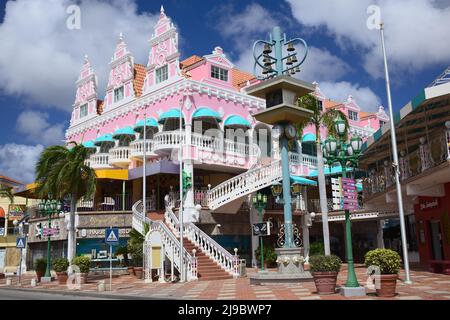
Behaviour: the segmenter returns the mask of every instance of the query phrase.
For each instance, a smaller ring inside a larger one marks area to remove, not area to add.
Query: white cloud
[[[368,16],[366,12],[368,6],[375,3],[380,6],[382,19],[385,24],[385,30],[386,44],[390,62],[395,70],[399,72],[404,71],[414,72],[419,71],[428,66],[440,63],[448,63],[450,54],[450,32],[450,5],[449,1],[421,0],[400,0],[396,1],[380,0],[337,0],[333,1],[321,0],[285,0],[291,5],[293,16],[303,25],[319,31],[323,28],[334,38],[341,48],[355,48],[361,53],[366,71],[375,77],[381,77],[383,72],[379,31],[367,29],[366,23]],[[323,13],[328,11],[330,15]]]
[[[44,144],[45,145],[59,145],[63,143],[64,137],[64,124],[59,124],[53,125],[48,122],[49,114],[44,112],[34,111],[24,111],[18,116],[16,124],[16,130],[20,133],[24,135],[25,139],[31,142]]]
[[[328,98],[334,101],[341,102],[346,101],[349,95],[353,96],[356,102],[361,108],[363,111],[372,112],[376,112],[381,104],[381,100],[370,88],[366,87],[362,87],[358,84],[354,84],[347,82],[343,81],[341,82],[323,82],[319,83],[319,87]]]
[[[23,183],[30,183],[34,181],[35,175],[35,165],[40,155],[44,148],[42,145],[36,145],[34,146],[18,144],[6,144],[4,145],[0,145],[0,173],[10,177]]]
[[[99,0],[87,0],[77,1],[81,9],[81,30],[69,30],[66,26],[66,21],[70,15],[66,13],[67,7],[76,2],[67,0],[19,0],[6,2],[4,22],[0,25],[0,42],[2,46],[2,53],[0,57],[0,89],[7,94],[18,95],[26,98],[30,101],[44,106],[54,106],[70,112],[75,96],[75,82],[81,69],[84,55],[88,54],[99,79],[99,98],[103,99],[109,68],[109,64],[120,32],[122,32],[130,50],[138,63],[146,63],[150,47],[148,41],[150,39],[157,16],[146,13],[138,14],[135,0],[125,0],[108,2]],[[154,8],[159,10],[159,5]]]

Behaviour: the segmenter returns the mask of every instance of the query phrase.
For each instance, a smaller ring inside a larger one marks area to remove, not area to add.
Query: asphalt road
[[[67,294],[49,293],[36,292],[28,291],[24,291],[9,289],[0,289],[0,300],[108,300],[104,299],[95,297],[88,297],[78,296]]]

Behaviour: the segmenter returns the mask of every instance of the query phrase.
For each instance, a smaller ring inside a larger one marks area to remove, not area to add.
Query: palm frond
[[[328,134],[338,139],[338,135],[335,128],[334,123],[335,119],[340,119],[344,121],[345,123],[345,128],[344,139],[347,140],[348,136],[349,124],[348,120],[346,116],[342,111],[334,109],[330,109],[323,113],[322,118],[322,124],[327,128],[328,132]]]

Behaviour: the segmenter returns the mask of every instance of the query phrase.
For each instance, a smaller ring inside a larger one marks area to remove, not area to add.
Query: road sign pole
[[[21,247],[20,252],[20,257],[19,272],[19,286],[21,285],[21,281],[22,265],[23,250]]]
[[[112,246],[110,243],[110,291],[112,291]]]

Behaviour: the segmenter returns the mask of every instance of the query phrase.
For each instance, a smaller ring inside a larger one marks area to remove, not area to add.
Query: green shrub
[[[264,246],[264,260],[268,265],[272,265],[276,263],[277,257],[275,250],[271,247],[269,246]],[[261,258],[260,255],[260,247],[258,247],[255,251],[256,258],[258,261],[259,262]]]
[[[77,256],[79,257],[75,257],[72,261],[72,265],[76,265],[80,268],[80,272],[83,273],[89,273],[90,268],[91,260],[89,257],[83,256]]]
[[[324,255],[325,253],[324,248],[324,244],[319,242],[315,242],[310,244],[310,249],[309,256],[320,255]]]
[[[57,258],[52,261],[52,265],[55,272],[66,272],[69,266],[69,262],[68,259],[64,258]]]
[[[128,244],[127,248],[127,252],[131,255],[133,266],[137,267],[141,267],[143,264],[143,244],[129,241]]]
[[[47,263],[46,259],[42,258],[41,258],[34,260],[34,265],[35,271],[40,272],[44,272],[46,271]]]
[[[316,256],[311,256],[309,260],[310,266],[312,272],[339,272],[342,262],[340,258],[338,256],[332,255],[327,256],[323,255],[314,255]]]
[[[399,254],[395,251],[388,249],[376,249],[367,252],[365,256],[365,263],[366,267],[373,266],[379,266],[381,274],[397,274],[401,267],[401,259]]]

